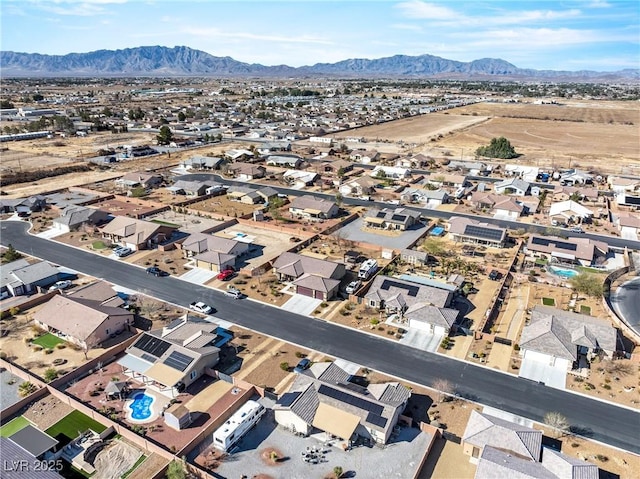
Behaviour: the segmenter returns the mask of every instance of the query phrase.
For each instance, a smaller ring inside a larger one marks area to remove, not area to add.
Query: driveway
[[[444,334],[435,334],[425,331],[414,329],[409,329],[399,341],[401,344],[425,351],[430,352],[436,352],[438,347],[442,341]]]
[[[179,276],[180,279],[191,283],[202,285],[209,281],[217,276],[218,273],[199,268],[193,268],[193,269]]]
[[[525,356],[522,361],[519,373],[519,377],[542,383],[546,386],[564,390],[565,389],[567,372],[565,368],[554,367],[549,365],[548,361],[541,361]]]
[[[322,302],[322,300],[313,298],[299,294],[294,294],[286,303],[281,306],[281,310],[282,309],[299,314],[303,315],[310,316]]]
[[[426,226],[420,224],[414,229],[402,232],[397,236],[390,236],[394,233],[386,233],[376,234],[376,233],[362,230],[363,223],[363,219],[359,218],[337,230],[344,239],[378,245],[386,248],[401,249],[406,249],[419,238],[426,233]]]
[[[64,234],[66,233],[56,228],[51,228],[36,234],[35,236],[46,239],[51,239]]]

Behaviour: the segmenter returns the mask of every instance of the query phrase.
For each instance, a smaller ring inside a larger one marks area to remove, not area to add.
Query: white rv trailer
[[[249,400],[237,411],[221,426],[213,433],[213,443],[215,448],[225,452],[227,451],[237,442],[255,425],[259,422],[260,418],[265,414],[266,410],[264,406],[253,400]]]
[[[368,279],[377,271],[378,267],[377,261],[374,259],[367,259],[361,266],[359,270],[358,277],[362,279]]]

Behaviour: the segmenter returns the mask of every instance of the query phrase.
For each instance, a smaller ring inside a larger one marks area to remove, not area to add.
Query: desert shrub
[[[289,367],[290,367],[288,362],[281,362],[280,364],[280,368],[284,371],[289,371]]]
[[[306,354],[303,353],[299,351],[296,351],[295,354],[296,358],[302,358],[306,357]]]
[[[34,351],[40,351],[44,348],[42,346],[38,345],[34,345],[33,347]]]
[[[378,319],[374,318],[370,320],[370,324],[374,326],[379,324],[380,321]]]
[[[66,348],[66,344],[62,343],[60,343],[55,346],[57,350],[58,349],[61,350]]]
[[[44,354],[51,354],[53,353],[53,349],[49,348],[48,348],[44,350]]]
[[[44,373],[44,381],[48,383],[54,380],[58,377],[58,372],[53,368],[48,368]]]

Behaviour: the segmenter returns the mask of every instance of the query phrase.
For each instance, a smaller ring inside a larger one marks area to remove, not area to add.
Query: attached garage
[[[315,295],[316,291],[315,291],[310,288],[301,286],[297,286],[296,293],[299,294],[311,297],[316,297]]]
[[[567,372],[570,365],[567,359],[550,356],[536,351],[526,350],[523,354],[523,358],[519,373],[519,377],[543,383],[547,386],[565,390]]]

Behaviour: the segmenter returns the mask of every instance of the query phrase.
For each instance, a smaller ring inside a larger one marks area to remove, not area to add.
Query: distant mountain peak
[[[22,53],[9,51],[0,52],[0,62],[3,77],[92,76],[225,76],[230,77],[252,76],[256,77],[307,76],[402,78],[425,78],[429,77],[467,79],[479,78],[512,79],[553,79],[572,80],[623,79],[638,80],[640,76],[639,70],[628,69],[617,72],[598,72],[584,71],[576,72],[521,69],[502,59],[486,58],[465,62],[451,60],[428,54],[413,56],[399,54],[377,59],[348,59],[334,63],[322,63],[296,68],[285,65],[271,66],[243,63],[228,56],[220,57],[184,46],[165,47],[161,46],[142,46],[117,50],[101,50],[85,53],[72,53],[65,55],[50,55]]]

